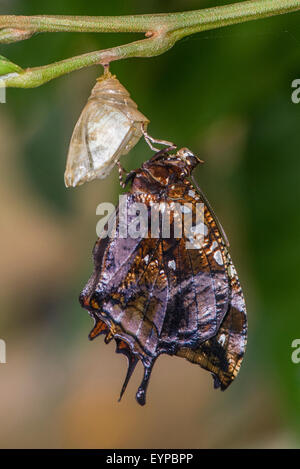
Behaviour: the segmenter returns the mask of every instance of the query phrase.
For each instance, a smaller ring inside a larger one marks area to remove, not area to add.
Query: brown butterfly
[[[90,340],[104,333],[106,344],[114,337],[117,345],[116,352],[125,354],[128,359],[128,371],[121,392],[121,399],[136,364],[140,359],[144,367],[144,376],[136,395],[139,404],[145,404],[147,386],[154,363],[160,354],[177,355],[199,365],[213,374],[215,386],[225,390],[237,375],[245,352],[247,331],[247,322],[244,298],[236,272],[228,252],[228,243],[224,231],[199,187],[190,181],[193,170],[201,161],[187,149],[182,149],[173,155],[174,146],[157,153],[139,169],[130,173],[126,182],[132,184],[129,192],[125,195],[127,208],[127,226],[131,227],[135,222],[135,215],[130,209],[138,203],[146,207],[148,224],[142,237],[121,237],[121,216],[124,217],[123,208],[118,208],[110,235],[97,241],[94,250],[94,272],[80,296],[81,305],[87,309],[95,321]],[[158,231],[154,237],[151,226],[154,207],[159,208],[156,212]],[[167,212],[170,229],[166,237],[162,220]],[[199,206],[202,207],[203,221],[201,229],[198,219]],[[189,217],[190,223],[186,222],[185,215]]]

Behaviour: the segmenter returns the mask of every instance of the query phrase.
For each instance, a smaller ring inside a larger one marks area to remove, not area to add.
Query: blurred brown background
[[[105,181],[95,181],[73,190],[64,188],[63,175],[68,145],[74,125],[102,68],[97,67],[77,72],[35,89],[8,89],[6,104],[0,104],[0,192],[1,262],[0,337],[7,342],[7,364],[0,364],[0,448],[222,448],[277,448],[300,447],[300,366],[291,362],[292,340],[300,337],[299,265],[300,261],[300,187],[299,180],[300,106],[291,103],[291,81],[300,77],[300,12],[195,35],[178,43],[170,52],[156,58],[121,61],[112,65],[111,69],[128,89],[142,112],[151,119],[149,130],[152,135],[175,141],[180,146],[188,146],[206,161],[196,176],[215,209],[230,239],[232,256],[237,267],[247,301],[249,320],[249,344],[238,380],[224,393],[213,390],[211,378],[207,372],[179,358],[161,357],[154,368],[146,407],[136,405],[134,394],[142,375],[141,366],[136,372],[121,403],[117,402],[126,369],[126,358],[114,353],[114,344],[106,346],[101,337],[90,343],[87,338],[93,322],[78,304],[78,295],[92,270],[91,252],[96,238],[96,206],[103,201],[116,202],[120,191],[116,169]],[[108,2],[72,0],[44,2],[33,0],[0,0],[0,14],[56,14],[107,15],[179,11],[229,3],[224,1],[185,0]],[[61,34],[36,35],[28,41],[1,47],[0,53],[23,67],[47,64],[70,56],[127,42],[141,36],[126,34]],[[128,170],[138,166],[152,154],[143,141],[122,162]]]

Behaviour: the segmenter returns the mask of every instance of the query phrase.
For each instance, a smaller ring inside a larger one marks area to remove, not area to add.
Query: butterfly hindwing
[[[203,368],[211,372],[214,378],[215,388],[220,387],[223,391],[229,386],[238,374],[245,351],[247,339],[247,320],[245,303],[242,291],[233,265],[231,260],[229,260],[229,268],[230,284],[231,288],[229,309],[222,323],[216,336],[201,344],[199,348],[193,349],[186,347],[179,349],[177,355],[185,358],[191,362],[198,364]]]

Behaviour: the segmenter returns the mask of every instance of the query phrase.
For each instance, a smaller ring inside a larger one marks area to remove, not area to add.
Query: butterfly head
[[[184,147],[185,148],[181,148],[176,154],[176,157],[180,159],[185,165],[186,169],[190,174],[194,168],[200,163],[205,163],[191,151],[188,148]]]

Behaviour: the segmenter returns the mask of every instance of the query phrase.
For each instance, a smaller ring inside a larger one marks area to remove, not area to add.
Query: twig
[[[271,16],[300,10],[300,0],[251,0],[223,6],[193,11],[168,14],[145,15],[89,17],[75,16],[20,16],[6,15],[0,16],[0,43],[7,43],[27,39],[35,33],[50,32],[146,32],[146,38],[138,41],[104,50],[89,53],[44,66],[26,69],[22,72],[1,76],[0,86],[25,88],[39,86],[53,79],[81,68],[97,64],[107,64],[113,61],[133,57],[150,57],[162,54],[171,48],[176,42],[184,37],[198,32]]]

